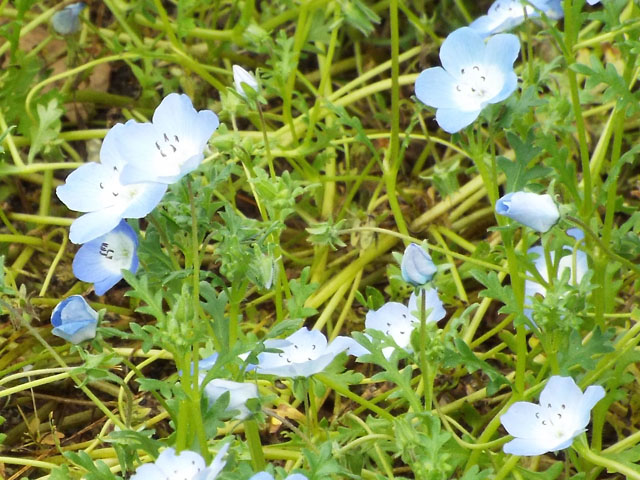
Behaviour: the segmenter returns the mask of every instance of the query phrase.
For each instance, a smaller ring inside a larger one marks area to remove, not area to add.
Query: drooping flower
[[[83,341],[95,338],[98,319],[98,314],[95,310],[91,308],[83,297],[79,295],[72,295],[59,303],[54,309],[51,316],[51,322],[54,327],[52,331],[53,334],[62,338],[73,344],[77,344]]]
[[[84,2],[77,2],[69,5],[57,12],[51,17],[51,21],[53,28],[58,34],[67,35],[78,32],[80,28],[80,23],[79,16],[81,12],[86,6]]]
[[[411,243],[406,247],[401,264],[401,273],[404,280],[409,283],[415,286],[420,286],[430,281],[438,269],[433,262],[429,253],[419,245]]]
[[[495,206],[495,210],[497,214],[509,217],[539,232],[546,232],[558,221],[560,214],[557,206],[549,194],[537,194],[529,192],[520,191],[506,194],[497,201]]]
[[[388,302],[377,310],[367,312],[365,319],[365,328],[382,331],[392,338],[397,345],[408,352],[412,351],[410,343],[412,331],[420,325],[419,312],[421,299],[413,292],[408,302],[408,307],[398,302]],[[439,298],[437,290],[433,288],[425,289],[425,310],[430,312],[426,318],[427,323],[437,322],[445,317],[446,313],[443,304]],[[394,347],[385,347],[381,350],[385,357],[389,358],[393,352]]]
[[[589,5],[595,5],[602,2],[600,1],[602,0],[586,0]]]
[[[229,392],[229,403],[226,409],[227,412],[234,411],[240,412],[233,418],[239,420],[245,420],[251,413],[246,404],[247,400],[254,398],[258,398],[258,390],[256,384],[245,382],[238,382],[222,379],[213,379],[204,386],[204,393],[212,404],[226,392]],[[201,385],[207,374],[206,373],[199,373],[199,381]]]
[[[176,455],[174,448],[166,448],[158,457],[155,462],[141,465],[137,468],[135,473],[130,480],[214,480],[222,470],[226,463],[225,456],[230,444],[225,444],[219,451],[210,465],[206,467],[205,462],[201,455],[193,451],[185,450]]]
[[[260,472],[253,475],[249,480],[275,480],[273,475],[267,472]],[[295,473],[287,476],[284,480],[309,480],[304,474]]]
[[[518,56],[520,48],[519,40],[515,35],[501,34],[490,37],[486,43],[481,35],[469,27],[462,27],[451,33],[442,44],[440,51],[441,67],[434,67],[423,71],[416,80],[415,89],[417,98],[426,105],[436,108],[436,120],[442,129],[449,133],[454,133],[471,124],[488,104],[501,102],[511,95],[517,86],[517,77],[513,70],[513,64]]]
[[[472,22],[469,26],[475,30],[484,37],[509,30],[523,23],[526,17],[531,18],[539,17],[541,11],[549,18],[555,20],[562,18],[564,13],[562,6],[562,0],[531,0],[524,2],[520,0],[496,0],[489,8],[487,15],[482,16]]]
[[[502,446],[505,453],[523,456],[533,456],[556,451],[569,447],[575,437],[585,431],[590,419],[590,413],[595,404],[605,396],[605,389],[600,386],[589,386],[583,393],[571,377],[553,376],[549,380],[540,395],[540,405],[527,402],[515,402],[500,419],[507,432],[516,438]]]
[[[283,340],[268,339],[264,343],[265,348],[282,350],[278,353],[263,352],[258,355],[257,373],[275,375],[288,378],[305,377],[321,372],[332,362],[339,353],[344,352],[354,354],[361,351],[362,347],[350,337],[338,336],[330,344],[322,332],[303,327]]]
[[[246,84],[246,86],[256,91],[258,90],[258,83],[255,77],[249,72],[242,67],[238,65],[233,65],[232,70],[233,70],[234,84],[235,88],[238,93],[244,97],[246,97],[246,93],[242,85],[242,84]]]
[[[575,269],[573,268],[574,264],[574,257],[572,251],[569,247],[564,247],[568,254],[560,258],[557,270],[557,278],[561,277],[564,270],[567,269],[571,272],[570,281],[573,285],[579,284],[588,270],[587,254],[581,250],[577,250],[575,256]],[[534,266],[544,280],[549,283],[550,278],[545,257],[544,250],[541,246],[535,246],[528,249],[528,254],[537,254],[537,258],[534,259]],[[535,281],[527,279],[525,282],[525,305],[536,295],[546,296],[547,288]],[[524,312],[527,317],[531,319],[532,311],[530,308],[525,308]],[[555,254],[551,252],[550,257],[552,264],[555,259]]]
[[[124,269],[136,273],[138,266],[137,248],[138,240],[134,231],[123,219],[118,226],[110,232],[86,243],[79,249],[73,261],[72,268],[75,276],[80,280],[94,284],[94,288],[97,295],[102,295],[106,292],[123,278],[122,271]]]
[[[119,179],[126,163],[117,146],[119,133],[124,127],[121,123],[113,127],[106,135],[100,151],[100,163],[91,162],[81,166],[68,176],[64,185],[58,186],[56,190],[57,196],[69,209],[86,213],[75,220],[70,227],[70,241],[79,244],[86,243],[112,231],[125,218],[142,218],[152,211],[162,198],[167,189],[166,185],[148,182],[123,185]]]
[[[204,150],[212,134],[219,126],[218,116],[210,110],[196,111],[189,97],[184,94],[171,93],[164,98],[153,114],[152,123],[140,123],[130,120],[118,132],[118,148],[122,155],[128,160],[120,178],[124,184],[143,182],[158,182],[168,184],[176,182],[185,175],[198,167],[204,158]]]

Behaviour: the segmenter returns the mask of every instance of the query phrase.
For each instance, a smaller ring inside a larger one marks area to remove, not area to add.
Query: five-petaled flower
[[[125,218],[142,218],[154,209],[166,191],[167,185],[148,182],[123,185],[120,179],[121,174],[127,162],[127,156],[120,153],[117,143],[124,126],[117,123],[106,135],[100,151],[100,163],[91,162],[81,166],[68,176],[65,184],[57,187],[56,193],[59,198],[69,209],[86,213],[75,220],[70,227],[70,238],[72,242],[80,244],[93,240],[113,230]]]
[[[409,300],[408,307],[398,302],[387,302],[381,308],[367,312],[365,319],[365,328],[384,332],[393,339],[397,346],[409,352],[412,351],[410,341],[413,330],[420,325],[420,295],[412,294]],[[436,290],[432,288],[424,290],[425,298],[425,311],[429,312],[426,318],[427,323],[437,322],[446,316],[446,312]],[[381,350],[385,357],[389,358],[393,352],[394,347],[385,347]]]
[[[480,17],[473,21],[469,26],[482,35],[487,36],[506,31],[519,25],[524,22],[525,18],[535,18],[540,16],[539,12],[543,12],[548,18],[556,20],[562,18],[564,14],[562,6],[562,0],[531,0],[527,1],[517,0],[496,0],[490,7],[487,14]]]
[[[517,77],[513,70],[513,64],[518,56],[520,48],[519,40],[515,35],[503,34],[492,36],[486,43],[479,33],[468,27],[463,27],[451,33],[442,44],[440,51],[441,67],[434,67],[423,71],[416,80],[415,89],[417,98],[426,105],[436,108],[436,119],[441,128],[449,133],[454,133],[471,124],[488,104],[501,102],[511,95],[517,86]]]
[[[123,278],[122,270],[125,269],[135,273],[138,267],[137,247],[138,241],[135,232],[123,219],[118,226],[110,232],[86,243],[79,249],[73,261],[72,268],[75,276],[82,281],[94,283],[94,288],[97,295],[102,295]]]
[[[527,402],[515,402],[500,419],[502,424],[508,433],[516,437],[504,445],[503,449],[505,453],[524,456],[533,456],[556,451],[569,447],[575,437],[585,431],[586,427],[589,422],[591,409],[605,396],[605,389],[600,386],[589,386],[583,393],[571,377],[553,376],[549,380],[540,395],[540,405]]]
[[[305,326],[283,340],[268,339],[264,343],[265,348],[281,350],[278,352],[263,352],[258,355],[257,373],[274,375],[291,378],[298,377],[307,377],[323,371],[335,358],[338,354],[345,351],[350,354],[361,351],[362,347],[350,337],[339,336],[329,343],[323,333],[317,330],[308,330]]]
[[[210,465],[206,467],[205,462],[201,455],[193,451],[185,450],[176,455],[174,448],[166,448],[158,457],[155,462],[144,464],[138,467],[135,473],[130,480],[214,480],[222,470],[227,462],[223,459],[230,445],[226,443],[219,451]]]
[[[529,192],[519,191],[506,194],[497,201],[495,206],[495,210],[497,214],[505,216],[515,220],[539,232],[546,232],[558,221],[560,214],[557,206],[549,194],[537,194]]]
[[[72,295],[59,303],[54,309],[51,316],[51,321],[53,327],[52,333],[74,344],[77,344],[83,341],[93,339],[96,334],[96,330],[98,319],[98,314],[95,310],[91,308],[83,297],[79,295]]]
[[[437,269],[428,252],[419,245],[411,242],[406,248],[401,263],[401,275],[406,282],[416,286],[420,286],[430,281],[437,271]]]
[[[168,184],[175,183],[185,175],[198,167],[204,158],[204,150],[211,136],[220,124],[217,115],[209,110],[196,111],[189,97],[184,94],[171,93],[164,98],[153,114],[152,123],[137,123],[131,120],[124,124],[124,128],[118,129],[118,147],[128,161],[120,177],[124,184],[143,182],[158,182]]]

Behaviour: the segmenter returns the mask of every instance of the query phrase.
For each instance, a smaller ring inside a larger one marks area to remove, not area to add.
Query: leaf
[[[304,306],[304,304],[309,297],[316,291],[318,284],[316,283],[309,283],[310,277],[310,267],[306,266],[302,271],[299,279],[291,280],[289,284],[293,297],[287,300],[287,305],[291,319],[302,319],[308,317],[317,313],[317,310]]]
[[[506,377],[484,360],[479,359],[465,342],[459,338],[455,338],[454,343],[457,351],[448,348],[445,354],[445,365],[448,367],[456,367],[462,364],[470,374],[471,373],[480,370],[488,376],[490,380],[487,390],[487,394],[492,395],[500,389],[504,385],[509,385],[510,383]]]
[[[514,150],[516,157],[515,162],[501,156],[497,158],[498,165],[506,175],[506,192],[512,192],[522,190],[528,183],[535,179],[547,176],[552,170],[551,168],[539,166],[528,167],[531,162],[539,155],[542,149],[534,146],[534,135],[533,129],[528,132],[527,140],[523,141],[516,135],[510,132],[507,133],[507,139]]]
[[[38,121],[37,125],[31,127],[31,147],[28,156],[28,163],[32,162],[35,156],[43,150],[45,146],[52,142],[59,136],[61,128],[61,123],[60,119],[65,110],[58,107],[58,98],[53,98],[45,105],[37,104],[37,113]]]

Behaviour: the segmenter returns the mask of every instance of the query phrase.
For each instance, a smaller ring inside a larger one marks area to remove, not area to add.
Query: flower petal
[[[445,131],[452,134],[457,132],[466,127],[475,121],[479,115],[481,111],[480,109],[477,110],[463,111],[453,108],[439,108],[436,113],[436,120],[439,126]]]
[[[91,162],[81,166],[72,172],[66,179],[65,184],[61,185],[56,188],[56,194],[61,201],[71,210],[82,212],[90,212],[106,208],[115,204],[116,200],[113,195],[110,187],[114,181],[114,175],[113,170],[101,164]]]
[[[603,399],[606,393],[603,387],[596,385],[587,387],[577,407],[576,411],[578,427],[580,428],[584,428],[588,425],[590,418],[592,409],[599,401]]]
[[[567,406],[573,406],[570,408],[575,408],[580,402],[583,396],[582,392],[575,382],[572,377],[552,376],[548,381],[540,395],[540,405],[544,407],[550,404],[553,405],[558,405],[563,404]]]
[[[69,237],[72,242],[78,244],[82,244],[95,239],[107,233],[115,228],[122,219],[120,207],[111,207],[105,209],[87,213],[74,220],[70,228],[70,233]]]
[[[503,451],[508,454],[523,456],[532,456],[541,455],[552,450],[549,447],[548,439],[544,438],[515,438],[503,446]]]
[[[475,64],[479,64],[483,62],[484,50],[485,45],[482,36],[474,30],[468,27],[462,27],[449,34],[441,46],[439,55],[443,67],[448,73],[456,78],[460,73],[462,69],[468,68]]]
[[[505,414],[500,417],[500,421],[509,434],[515,437],[528,438],[534,438],[539,436],[543,436],[544,432],[540,427],[540,423],[536,415],[540,410],[540,406],[529,402],[520,401],[511,405]]]
[[[453,108],[457,107],[458,103],[455,98],[455,80],[452,75],[440,67],[432,67],[421,72],[418,77],[415,84],[415,90],[416,96],[423,104],[436,108]]]

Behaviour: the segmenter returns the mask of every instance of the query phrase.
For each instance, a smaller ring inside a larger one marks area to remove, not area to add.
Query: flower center
[[[302,363],[315,360],[319,355],[316,344],[301,346],[294,344],[291,346],[282,348],[282,352],[278,354],[279,357],[285,359],[287,363]]]
[[[111,233],[106,235],[103,242],[101,243],[99,253],[103,257],[107,268],[119,273],[121,269],[126,269],[130,268],[134,250],[134,245],[132,240],[124,234],[115,234]]]
[[[541,426],[553,437],[560,439],[572,434],[573,433],[569,427],[571,417],[567,412],[565,404],[555,405],[548,403],[546,407],[542,406],[539,411],[535,413],[536,418]]]
[[[458,82],[455,87],[458,93],[475,101],[482,101],[487,95],[488,90],[487,83],[487,77],[485,69],[478,65],[474,65],[466,68],[461,68]]]
[[[155,142],[155,147],[163,159],[168,162],[180,165],[187,159],[187,156],[181,151],[180,138],[174,134],[163,133],[161,138]]]

